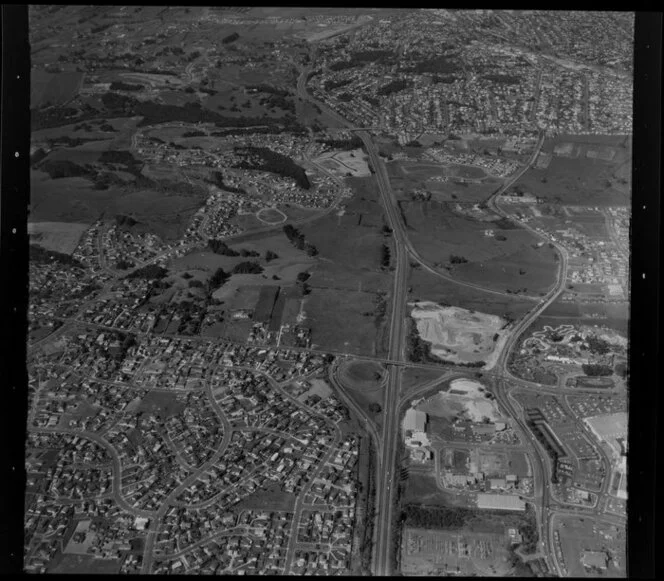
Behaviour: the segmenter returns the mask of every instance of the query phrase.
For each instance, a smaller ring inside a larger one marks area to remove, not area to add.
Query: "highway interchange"
[[[404,368],[410,365],[404,352],[407,291],[408,262],[411,258],[433,274],[466,286],[501,294],[469,283],[460,283],[423,261],[407,237],[395,196],[392,190],[385,166],[367,129],[356,128],[330,108],[307,93],[305,84],[311,67],[305,67],[301,72],[297,87],[299,96],[314,103],[329,116],[337,120],[342,126],[355,131],[362,141],[369,158],[370,167],[378,185],[389,225],[394,235],[396,265],[394,273],[388,356],[384,361],[388,375],[385,388],[382,431],[379,436],[376,427],[342,389],[338,389],[344,400],[358,416],[365,419],[365,425],[376,444],[378,459],[377,466],[375,542],[373,564],[373,573],[382,576],[393,574],[394,550],[394,509],[397,504],[395,497],[400,468],[397,457],[400,434],[400,415],[407,403],[412,400],[413,393],[401,397],[401,381]],[[554,519],[556,515],[571,514],[599,517],[601,513],[600,501],[593,509],[563,506],[552,496],[550,480],[552,467],[545,451],[527,427],[510,391],[517,387],[547,392],[552,391],[537,384],[516,378],[508,370],[509,356],[521,335],[543,311],[557,299],[565,288],[569,257],[564,247],[519,221],[518,226],[524,228],[553,246],[559,254],[559,268],[555,284],[543,298],[521,297],[540,301],[535,307],[520,320],[514,323],[496,363],[491,370],[482,372],[491,382],[497,402],[513,419],[522,441],[529,445],[534,459],[534,493],[539,539],[538,555],[544,557],[550,570],[559,575],[563,575],[563,569],[558,562],[553,544]],[[487,202],[488,209],[506,219],[515,221],[514,217],[502,209],[498,203],[499,197],[529,170],[536,162],[545,138],[545,130],[540,130],[535,148],[528,162],[496,191]],[[457,376],[468,375],[468,370],[441,367],[441,377],[420,387],[415,393],[423,393],[445,380]],[[609,477],[604,482],[600,499],[608,487]],[[602,461],[608,468],[608,458],[601,450]],[[332,371],[331,378],[338,388],[340,383]],[[569,390],[557,388],[554,392],[560,394]],[[602,515],[604,519],[615,520],[608,516]]]

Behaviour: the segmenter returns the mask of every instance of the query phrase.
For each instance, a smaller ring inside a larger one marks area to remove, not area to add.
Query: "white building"
[[[419,432],[424,432],[428,415],[424,412],[411,408],[406,411],[406,413],[403,422],[403,427],[404,431]]]

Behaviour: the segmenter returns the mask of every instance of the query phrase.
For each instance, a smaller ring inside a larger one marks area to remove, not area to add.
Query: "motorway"
[[[382,468],[377,479],[377,506],[376,541],[374,561],[374,575],[391,575],[392,548],[393,498],[395,491],[396,454],[399,434],[399,410],[406,401],[399,401],[400,381],[404,363],[404,329],[407,271],[406,259],[410,256],[429,271],[443,278],[449,277],[422,261],[405,234],[396,199],[391,190],[385,167],[367,130],[358,130],[357,135],[362,139],[377,181],[389,223],[395,237],[396,263],[392,305],[389,354],[385,361],[389,374],[386,388],[382,445],[377,447]],[[552,245],[558,252],[560,259],[556,282],[543,298],[528,297],[539,301],[536,307],[514,325],[493,369],[481,373],[489,379],[493,379],[494,394],[498,403],[514,420],[523,442],[527,442],[534,453],[534,494],[540,542],[538,553],[543,554],[551,571],[561,574],[551,535],[552,519],[556,512],[551,509],[550,468],[545,452],[527,427],[509,392],[512,387],[522,387],[549,392],[548,387],[515,378],[508,370],[509,356],[521,335],[542,312],[554,302],[564,290],[567,274],[569,257],[564,247],[517,220],[498,205],[497,199],[535,164],[545,139],[545,130],[540,130],[536,146],[528,162],[496,191],[487,202],[487,207],[500,216],[511,221]],[[324,104],[312,98],[305,90],[306,76],[310,69],[306,68],[299,77],[297,89],[301,97],[315,103],[344,127],[355,130],[350,123]],[[485,292],[502,293],[449,278],[456,283],[477,288]],[[558,388],[554,392],[581,393],[581,391]],[[447,368],[449,372],[468,373],[468,370]],[[422,387],[424,392],[440,380]]]

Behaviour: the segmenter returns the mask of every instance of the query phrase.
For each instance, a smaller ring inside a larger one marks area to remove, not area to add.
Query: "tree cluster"
[[[209,291],[211,292],[219,288],[230,278],[231,274],[225,272],[222,268],[218,268],[209,280],[208,285]]]
[[[397,79],[386,84],[381,87],[376,91],[379,96],[385,96],[405,89],[413,86],[413,82],[405,79]]]
[[[339,71],[348,69],[360,66],[361,62],[345,61],[339,61],[329,64],[328,68],[333,71]]]
[[[455,73],[461,71],[461,68],[458,60],[441,55],[435,57],[420,61],[410,67],[402,69],[402,72],[421,74],[429,73],[446,74]]]
[[[83,264],[69,255],[55,251],[49,250],[34,244],[29,244],[29,260],[40,263],[44,263],[57,262],[69,266],[81,268],[84,268]]]
[[[465,257],[456,255],[450,255],[450,262],[453,264],[460,264],[467,263],[468,261]]]
[[[132,91],[140,91],[144,89],[144,86],[140,84],[125,83],[121,81],[115,81],[110,84],[109,90]]]
[[[239,252],[232,249],[223,241],[215,239],[208,239],[208,248],[216,254],[228,256],[235,257],[239,256]]]
[[[260,84],[256,85],[247,85],[246,88],[247,91],[253,91],[267,93],[283,97],[290,95],[290,91],[283,89],[278,88],[267,84]]]
[[[610,365],[598,364],[583,364],[582,368],[585,375],[593,377],[598,377],[611,376],[613,373],[613,369]]]
[[[350,139],[316,139],[317,142],[328,146],[335,149],[354,149],[364,146],[361,138],[354,134]]]
[[[168,273],[167,269],[157,265],[151,264],[138,269],[127,275],[126,279],[132,279],[141,278],[151,280],[159,280],[164,278]]]
[[[261,265],[254,261],[245,261],[237,264],[233,269],[232,274],[260,274],[264,271]]]
[[[222,44],[227,44],[231,43],[235,41],[239,38],[239,34],[237,32],[233,32],[233,33],[223,38],[222,39]]]
[[[603,355],[609,353],[611,350],[611,344],[604,340],[594,335],[588,335],[586,339],[589,349],[593,354]]]
[[[501,84],[517,85],[520,84],[521,79],[517,76],[511,75],[489,74],[482,77],[485,80]]]
[[[391,256],[390,249],[387,244],[381,244],[381,267],[384,269],[388,268],[390,264],[390,260]]]
[[[48,174],[51,179],[57,179],[73,177],[83,177],[91,179],[97,174],[89,165],[82,166],[68,160],[46,160],[39,168],[40,170]]]
[[[318,251],[314,245],[305,241],[304,235],[299,232],[294,226],[288,224],[283,227],[283,230],[290,242],[297,248],[306,252],[310,256],[314,256],[318,254]]]
[[[417,528],[435,529],[456,530],[462,528],[473,514],[471,510],[464,508],[430,507],[409,504],[402,510],[402,520],[406,526]]]
[[[236,147],[234,152],[247,156],[244,160],[234,167],[241,169],[246,169],[264,171],[291,178],[295,180],[298,186],[304,189],[310,189],[311,185],[303,168],[296,164],[290,157],[283,155],[265,147],[245,146],[247,147]]]
[[[328,91],[345,86],[351,83],[353,79],[341,79],[336,81],[330,80],[324,81],[323,88]]]
[[[242,188],[238,188],[233,186],[227,185],[224,181],[222,172],[218,171],[214,171],[212,174],[212,180],[208,181],[220,189],[226,191],[233,193],[246,194],[246,191]]]

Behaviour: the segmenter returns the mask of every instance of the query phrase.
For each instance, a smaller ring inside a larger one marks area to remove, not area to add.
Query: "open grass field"
[[[476,289],[462,286],[441,278],[419,268],[415,268],[410,270],[409,281],[409,300],[416,301],[430,301],[454,306],[489,314],[518,319],[533,308],[533,303],[516,297],[512,298],[508,296],[486,293]]]
[[[54,560],[51,565],[47,569],[47,573],[66,574],[88,574],[92,575],[97,574],[116,575],[120,573],[121,561],[118,559],[98,559],[91,555],[64,554],[60,560]]]
[[[61,222],[28,222],[28,231],[30,238],[30,242],[51,250],[65,254],[72,254],[76,247],[82,235],[88,228],[88,224]]]
[[[412,470],[409,475],[406,485],[403,497],[403,504],[413,503],[418,504],[443,507],[453,505],[454,503],[454,495],[442,491],[437,485],[433,471],[416,471]]]
[[[486,176],[486,172],[482,169],[478,167],[459,164],[441,164],[421,162],[414,162],[404,161],[399,163],[402,171],[406,176],[419,180],[425,181],[433,177],[439,176],[452,177],[459,177],[469,179],[481,179]]]
[[[324,167],[338,177],[345,177],[350,174],[354,177],[366,177],[371,175],[368,166],[367,155],[359,148],[352,151],[346,151],[338,152],[330,151],[323,154],[316,159],[316,162]]]
[[[515,474],[519,478],[529,477],[532,476],[532,472],[529,461],[525,453],[521,452],[510,452],[508,455],[508,468],[510,474]]]
[[[152,390],[146,395],[141,402],[138,411],[149,414],[153,413],[164,419],[174,415],[181,413],[185,406],[182,402],[177,401],[177,394],[170,392]]]
[[[232,508],[234,511],[247,510],[263,510],[286,511],[293,511],[297,497],[296,495],[282,491],[279,485],[272,485],[261,489],[244,498]]]
[[[362,214],[345,213],[341,216],[332,214],[316,221],[315,225],[302,226],[301,231],[307,240],[316,246],[322,259],[328,260],[352,270],[359,271],[378,271],[381,266],[381,249],[384,239],[379,227],[373,226],[362,227]]]
[[[31,87],[30,104],[33,108],[45,106],[48,104],[55,105],[59,105],[65,103],[73,98],[77,95],[83,79],[84,74],[80,72],[72,72],[50,73],[40,69],[33,69],[31,72]]]
[[[264,208],[259,211],[256,215],[257,218],[265,222],[270,225],[283,223],[287,220],[287,216],[280,211],[276,209],[272,208]]]
[[[339,375],[341,380],[346,387],[362,391],[375,389],[381,387],[386,377],[386,371],[383,365],[377,362],[368,360],[351,360],[340,367]]]
[[[320,213],[320,210],[302,207],[295,204],[286,203],[277,205],[277,209],[287,215],[288,220],[295,221],[304,219]]]
[[[314,348],[329,349],[360,355],[382,356],[386,352],[381,336],[381,328],[385,325],[384,321],[378,330],[373,316],[364,316],[364,312],[373,312],[375,308],[375,297],[372,293],[314,288],[305,300],[304,309],[306,316],[304,324],[312,329],[312,343]]]
[[[503,292],[509,290],[513,292],[526,288],[528,294],[544,293],[554,284],[557,270],[556,255],[554,250],[545,245],[537,247],[538,239],[529,232],[506,221],[491,221],[477,220],[459,213],[454,205],[431,202],[401,202],[401,207],[409,238],[415,248],[425,261],[442,266],[449,265],[451,255],[464,257],[468,262],[451,266],[449,274],[462,280]]]
[[[391,161],[386,166],[391,183],[398,200],[410,200],[412,190],[418,187],[432,193],[432,200],[440,202],[462,202],[477,203],[485,200],[498,188],[501,181],[488,177],[483,183],[468,183],[455,181],[454,176],[480,178],[479,168],[471,168],[466,171],[471,172],[465,175],[467,166],[447,167],[440,164],[411,162],[405,161]],[[447,182],[435,181],[434,177],[451,177]]]
[[[112,217],[117,214],[129,215],[143,223],[164,240],[178,239],[183,233],[191,217],[205,201],[201,197],[175,194],[167,195],[151,190],[144,190],[127,193],[112,187],[107,190],[96,190],[88,180],[80,177],[53,180],[46,174],[37,170],[31,170],[31,220],[37,222],[71,222],[92,223],[103,214]]]
[[[608,577],[612,578],[625,577],[626,573],[626,541],[624,528],[620,528],[594,519],[566,516],[564,517],[556,517],[554,521],[554,529],[559,532],[565,566],[570,577]],[[592,571],[583,566],[581,560],[585,551],[603,551],[612,558],[607,561],[607,567],[604,571],[596,570]]]
[[[543,150],[554,155],[546,169],[531,169],[519,180],[519,184],[527,191],[552,203],[600,206],[630,204],[631,144],[626,136],[572,136],[562,135],[545,143]]]
[[[383,414],[382,410],[385,406],[384,395],[384,390],[382,387],[374,389],[361,390],[357,389],[349,391],[348,394],[363,410],[367,415],[367,416],[375,422],[379,429],[382,429],[383,423]],[[378,404],[381,408],[381,412],[375,413],[369,409],[372,404]]]

